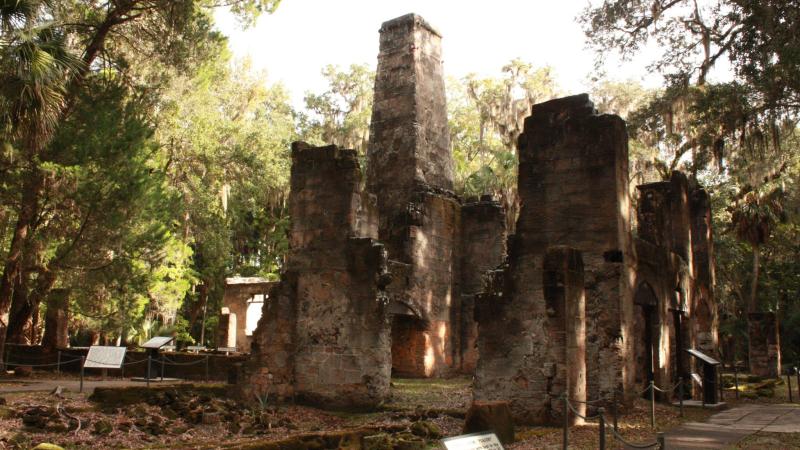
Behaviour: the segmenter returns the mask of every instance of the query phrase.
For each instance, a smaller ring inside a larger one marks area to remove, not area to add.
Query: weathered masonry
[[[530,424],[563,421],[560,399],[565,394],[585,408],[581,401],[616,398],[627,403],[652,380],[665,387],[693,371],[685,349],[697,348],[713,355],[717,344],[712,228],[708,194],[676,171],[670,180],[640,185],[635,209],[630,196],[626,124],[618,116],[599,114],[585,94],[535,104],[518,141],[520,211],[514,235],[507,235],[505,211],[490,196],[464,201],[453,193],[453,171],[442,74],[440,33],[413,13],[382,24],[365,181],[355,151],[296,143],[292,147],[290,250],[281,280],[268,291],[240,386],[244,395],[272,395],[343,407],[374,407],[389,398],[391,376],[430,377],[462,373],[475,374],[475,400],[509,400],[516,420]],[[765,349],[774,332],[765,329]]]
[[[505,249],[505,217],[501,206],[490,197],[464,203],[453,193],[453,172],[441,61],[441,36],[419,16],[411,14],[386,22],[381,28],[365,191],[360,191],[361,171],[354,152],[334,147],[313,148],[301,143],[294,144],[290,200],[292,222],[289,258],[280,284],[271,290],[253,340],[252,357],[245,370],[243,391],[298,396],[308,401],[351,406],[375,406],[388,396],[390,375],[425,377],[473,371],[477,361],[477,327],[473,319],[474,298],[480,290],[482,273],[502,262]]]
[[[624,123],[618,116],[598,115],[586,94],[535,105],[519,139],[519,194],[522,205],[515,233],[509,240],[507,265],[492,274],[487,292],[479,299],[477,308],[479,355],[474,394],[477,400],[510,400],[515,419],[530,423],[546,423],[557,419],[561,408],[556,401],[566,391],[574,401],[611,396],[616,389],[626,396],[632,388],[631,334],[632,308],[633,250],[631,241],[627,179],[627,136]]]

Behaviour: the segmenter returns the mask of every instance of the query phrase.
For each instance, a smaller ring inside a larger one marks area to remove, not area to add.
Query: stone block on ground
[[[514,442],[514,426],[509,402],[505,401],[475,401],[470,407],[467,413],[464,428],[464,434],[490,431],[496,434],[500,441],[504,444],[508,444]]]

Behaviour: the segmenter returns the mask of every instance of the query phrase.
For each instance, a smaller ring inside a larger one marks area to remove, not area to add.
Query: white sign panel
[[[447,450],[502,450],[504,448],[497,437],[494,433],[475,433],[444,439],[442,441]]]
[[[170,343],[174,338],[170,336],[161,336],[157,337],[154,337],[149,340],[140,346],[143,348],[147,348],[158,349]]]
[[[106,369],[111,368],[115,369],[120,368],[124,360],[126,352],[126,347],[104,346],[90,346],[84,365],[85,368],[97,368]]]

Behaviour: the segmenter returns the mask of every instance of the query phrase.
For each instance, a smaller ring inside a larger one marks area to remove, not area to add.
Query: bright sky
[[[290,89],[294,106],[301,106],[305,91],[322,92],[326,86],[320,72],[325,65],[332,64],[346,67],[353,63],[366,63],[375,68],[378,51],[378,31],[382,22],[412,12],[419,14],[443,34],[443,55],[445,75],[460,77],[473,72],[483,75],[499,76],[501,67],[513,58],[518,57],[537,66],[549,65],[554,68],[557,81],[567,95],[589,90],[593,64],[593,53],[585,48],[584,34],[575,19],[586,4],[586,0],[284,0],[274,14],[262,16],[255,27],[243,31],[233,18],[224,12],[217,15],[220,30],[230,37],[230,45],[236,57],[250,57],[255,69],[266,69],[270,82],[280,81]],[[608,74],[616,80],[638,80],[648,87],[659,86],[662,78],[645,73],[646,59],[625,64],[614,63]]]

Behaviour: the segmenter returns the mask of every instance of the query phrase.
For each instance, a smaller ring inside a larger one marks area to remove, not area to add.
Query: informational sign
[[[475,433],[443,439],[442,442],[447,450],[503,450],[504,448],[497,437],[494,433]]]
[[[126,347],[106,346],[90,346],[84,365],[85,368],[117,369],[120,368],[124,360],[126,352]]]
[[[154,337],[149,340],[140,346],[143,348],[158,349],[168,344],[173,341],[174,337],[168,336],[162,336],[158,337]]]

